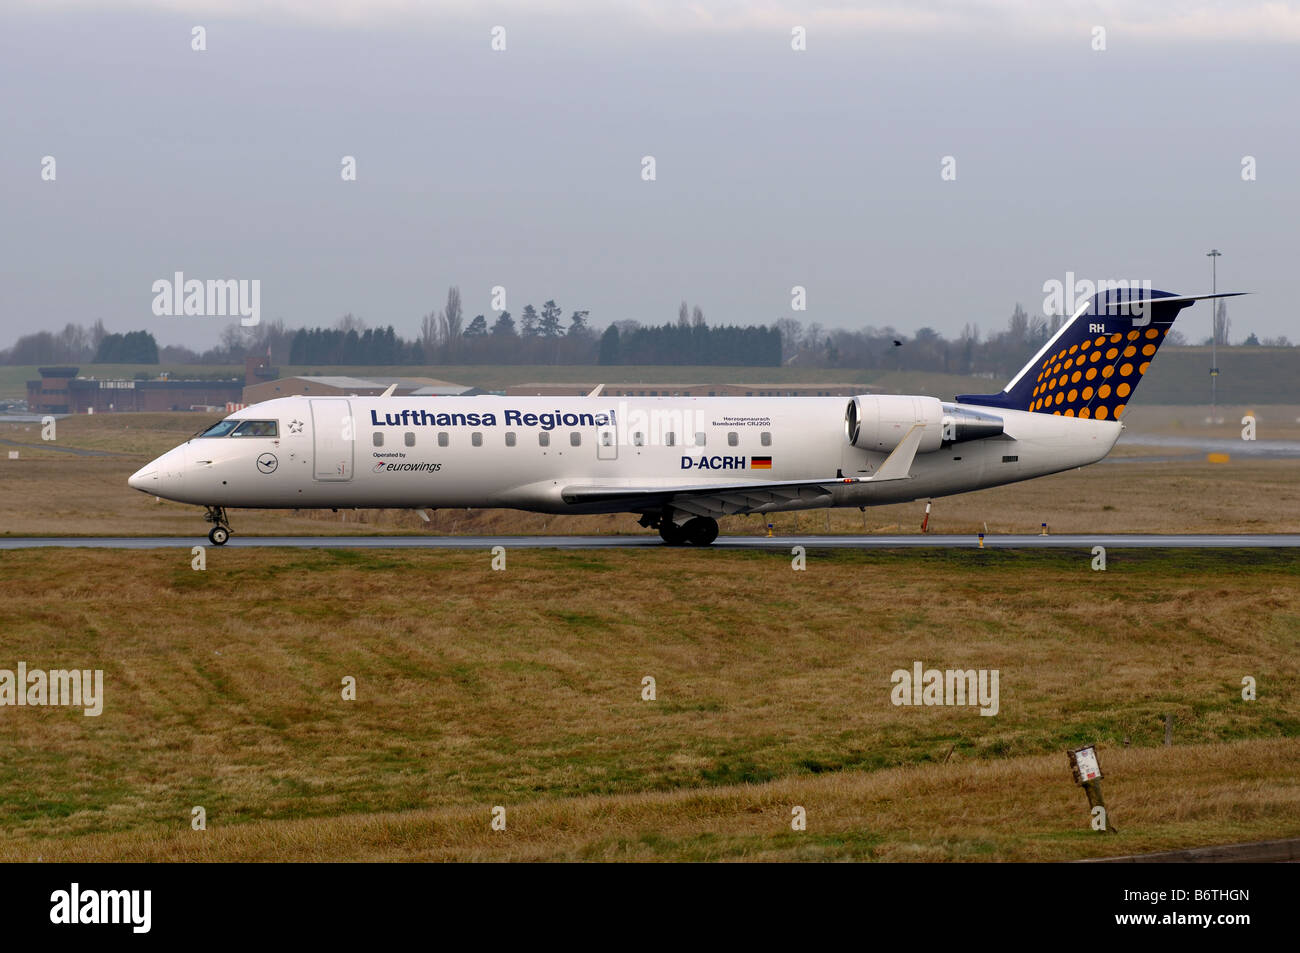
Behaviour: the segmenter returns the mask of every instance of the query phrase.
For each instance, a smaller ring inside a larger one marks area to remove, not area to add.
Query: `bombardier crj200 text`
[[[373,508],[504,507],[552,513],[633,513],[671,544],[708,545],[717,537],[719,516],[824,507],[859,507],[949,495],[1033,478],[1102,460],[1118,440],[1124,409],[1179,312],[1194,301],[1228,294],[1192,296],[1106,291],[1086,302],[998,394],[959,396],[951,403],[929,396],[868,395],[851,397],[638,398],[571,397],[286,397],[241,409],[133,474],[129,486],[162,498],[206,506],[211,542],[222,545],[230,536],[226,508]]]

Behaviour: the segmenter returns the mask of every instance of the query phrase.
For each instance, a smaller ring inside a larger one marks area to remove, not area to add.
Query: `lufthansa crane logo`
[[[269,474],[275,471],[278,465],[277,457],[271,453],[267,452],[260,455],[256,461],[259,472]]]

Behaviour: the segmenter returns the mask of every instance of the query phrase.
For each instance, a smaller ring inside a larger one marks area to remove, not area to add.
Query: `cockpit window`
[[[278,431],[277,420],[247,420],[240,423],[230,436],[237,437],[278,437]]]
[[[228,435],[235,427],[239,425],[240,421],[233,419],[226,419],[199,433],[195,436],[202,438],[205,437],[223,437]]]

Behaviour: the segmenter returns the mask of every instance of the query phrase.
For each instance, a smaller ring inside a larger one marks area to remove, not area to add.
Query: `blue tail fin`
[[[1116,419],[1121,417],[1132,394],[1181,310],[1200,299],[1232,296],[1238,293],[1192,296],[1180,296],[1164,291],[1119,290],[1100,291],[1081,307],[997,395],[960,395],[955,399],[960,403],[1095,419]]]

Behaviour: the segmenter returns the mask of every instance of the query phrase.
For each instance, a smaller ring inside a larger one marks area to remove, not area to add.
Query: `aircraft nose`
[[[145,492],[154,493],[160,488],[160,475],[157,461],[155,460],[133,474],[128,480],[128,485],[132,488]]]
[[[180,487],[187,459],[184,444],[171,450],[151,462],[131,476],[128,481],[129,486],[143,492],[166,497],[169,490],[173,491]]]

